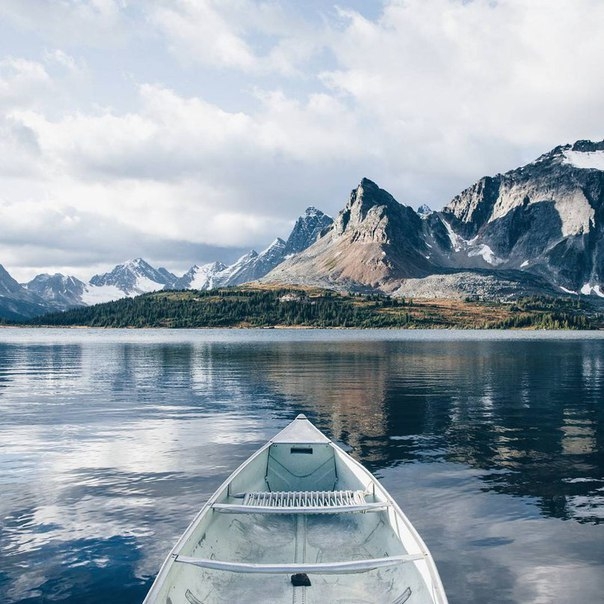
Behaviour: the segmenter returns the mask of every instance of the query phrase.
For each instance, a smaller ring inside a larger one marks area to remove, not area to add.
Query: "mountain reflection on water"
[[[604,502],[597,497],[602,494],[604,458],[604,386],[602,342],[476,342],[398,342],[328,344],[288,343],[262,351],[259,379],[288,401],[296,401],[324,432],[352,447],[354,455],[374,472],[387,466],[426,459],[456,462],[495,472],[483,476],[488,486],[498,492],[538,498],[544,514],[594,523],[604,520]],[[250,360],[245,351],[230,357],[231,362],[247,366]],[[595,498],[592,502],[576,499],[587,495]]]
[[[358,332],[232,331],[136,332],[1,330],[0,345],[0,600],[19,602],[140,602],[163,558],[199,508],[231,471],[300,411],[381,478],[425,538],[438,563],[451,602],[550,602],[565,584],[577,598],[593,602],[604,588],[604,417],[604,338],[564,334],[499,337],[489,334]]]

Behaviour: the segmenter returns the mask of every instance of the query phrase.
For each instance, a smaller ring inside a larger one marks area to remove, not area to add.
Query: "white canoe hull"
[[[328,439],[302,415],[295,420],[238,468],[208,501],[180,539],[166,560],[145,600],[145,604],[292,603],[316,604],[413,603],[446,604],[447,599],[431,555],[419,535],[388,493],[368,471]]]

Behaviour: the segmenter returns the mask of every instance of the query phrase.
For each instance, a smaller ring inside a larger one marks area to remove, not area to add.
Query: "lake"
[[[604,591],[604,336],[598,333],[544,332],[245,330],[57,330],[0,328],[0,602],[141,603],[165,556],[205,501],[240,463],[301,412],[378,476],[419,531],[434,556],[451,603],[503,603],[600,602]]]

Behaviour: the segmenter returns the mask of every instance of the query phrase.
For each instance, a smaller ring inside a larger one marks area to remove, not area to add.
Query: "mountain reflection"
[[[59,413],[75,424],[92,419],[85,410],[95,407],[95,422],[124,413],[148,419],[168,415],[178,418],[228,413],[260,419],[270,414],[285,421],[303,411],[333,438],[352,448],[352,454],[374,471],[401,463],[442,460],[462,463],[488,471],[484,479],[488,488],[508,494],[538,498],[544,514],[598,523],[604,518],[601,499],[603,480],[602,362],[604,353],[602,341],[457,341],[447,342],[385,341],[320,342],[279,340],[272,342],[189,342],[168,344],[64,345],[0,348],[0,393],[13,384],[27,392],[43,390],[47,413]],[[102,405],[89,398],[77,405],[53,395],[67,389],[72,396],[91,391],[102,393]],[[20,418],[38,413],[32,405],[18,410]],[[16,412],[16,408],[4,409],[4,421]]]
[[[598,370],[603,351],[601,342],[495,342],[446,343],[422,342],[361,342],[341,344],[284,343],[263,349],[252,363],[261,366],[261,371],[238,371],[257,380],[257,389],[268,389],[311,416],[328,434],[352,447],[354,455],[374,471],[400,463],[439,459],[462,463],[489,471],[484,478],[489,488],[502,493],[538,498],[545,514],[597,523],[604,519],[600,494],[603,483],[602,400],[602,379]],[[252,360],[245,355],[230,360],[244,366]],[[593,503],[577,503],[578,498],[593,497]]]

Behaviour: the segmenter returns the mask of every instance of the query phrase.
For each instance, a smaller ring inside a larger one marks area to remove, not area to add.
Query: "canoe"
[[[300,415],[240,466],[206,503],[169,554],[145,599],[144,604],[282,603],[295,604],[358,604],[362,603],[413,604],[446,604],[447,599],[433,559],[418,533],[393,499],[372,474],[319,431],[304,415]]]

